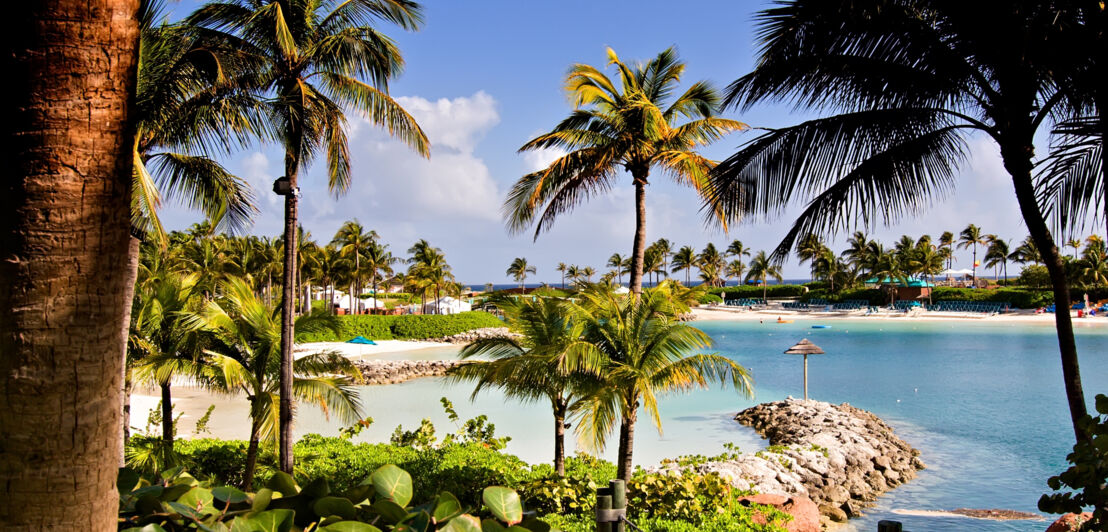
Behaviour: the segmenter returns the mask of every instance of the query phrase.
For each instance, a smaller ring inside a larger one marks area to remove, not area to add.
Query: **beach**
[[[801,311],[790,309],[766,309],[748,310],[744,308],[716,305],[696,307],[690,310],[694,320],[723,321],[775,321],[779,316],[784,320],[888,320],[919,322],[950,321],[969,321],[995,323],[1054,325],[1056,317],[1051,313],[1036,313],[1032,310],[1019,310],[998,314],[959,312],[942,312],[914,311],[910,313],[884,310],[880,312],[867,314],[865,310],[827,312],[821,311]],[[1102,316],[1077,318],[1076,312],[1071,312],[1073,327],[1101,327],[1108,326],[1108,317]]]

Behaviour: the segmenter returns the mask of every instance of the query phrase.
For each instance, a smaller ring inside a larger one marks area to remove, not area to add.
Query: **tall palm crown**
[[[506,275],[512,276],[513,279],[520,284],[520,289],[524,288],[526,278],[528,274],[535,274],[537,271],[536,267],[528,264],[526,258],[520,257],[515,258],[506,271]]]
[[[930,202],[951,192],[966,160],[968,135],[981,134],[995,142],[1013,185],[1023,218],[1046,264],[1058,308],[1069,306],[1069,290],[1063,266],[1043,211],[1033,175],[1035,133],[1061,110],[1065,74],[1072,65],[1072,41],[1067,34],[1076,23],[1071,11],[1057,10],[1054,3],[984,1],[958,4],[928,0],[867,0],[859,2],[827,2],[816,0],[785,0],[758,14],[762,47],[756,69],[729,86],[726,102],[745,108],[766,100],[789,100],[804,108],[825,110],[835,113],[759,136],[714,169],[706,210],[733,218],[748,214],[774,215],[796,200],[807,205],[775,252],[783,257],[800,235],[846,229],[857,220],[868,226],[921,212]],[[1055,313],[1061,360],[1075,436],[1085,439],[1078,422],[1086,413],[1070,314]]]
[[[957,247],[960,249],[972,248],[972,262],[973,278],[976,282],[977,252],[977,246],[986,244],[987,242],[979,227],[973,224],[969,224],[964,230],[960,232]]]
[[[359,309],[361,292],[363,287],[362,283],[365,274],[362,263],[368,248],[378,238],[378,234],[372,230],[368,231],[355,219],[344,222],[333,238],[332,243],[339,246],[340,253],[352,263],[353,284],[350,291],[350,311],[357,313]]]
[[[689,273],[692,268],[696,267],[697,261],[697,255],[694,248],[690,246],[682,246],[674,255],[672,261],[672,271],[676,272],[681,270],[685,270],[685,283],[687,286],[690,282]]]
[[[256,59],[259,65],[253,81],[268,94],[267,116],[272,133],[285,149],[285,176],[286,180],[284,242],[295,242],[298,213],[298,174],[320,150],[325,151],[329,189],[342,194],[349,185],[350,175],[345,109],[359,110],[372,123],[385,129],[426,157],[430,143],[413,118],[388,95],[388,81],[400,73],[404,63],[395,43],[372,26],[380,21],[415,30],[421,22],[420,6],[409,0],[216,0],[203,6],[185,20],[189,23],[214,33]],[[291,473],[293,467],[292,446],[292,343],[293,299],[287,290],[282,302],[282,414],[279,453],[281,470]],[[297,260],[294,246],[285,245],[284,287],[293,286]]]
[[[509,230],[516,232],[523,231],[535,223],[535,238],[561,214],[614,186],[621,169],[630,172],[635,190],[636,230],[633,242],[630,285],[634,294],[641,291],[645,245],[645,189],[652,169],[659,167],[679,183],[691,186],[699,193],[705,190],[707,176],[714,163],[695,152],[695,148],[706,145],[733,131],[745,128],[740,122],[716,117],[718,97],[714,88],[702,81],[692,84],[686,91],[670,101],[685,67],[673,49],[667,49],[645,64],[627,65],[609,48],[609,64],[615,66],[618,73],[618,86],[602,71],[590,65],[578,64],[571,68],[566,80],[566,90],[576,110],[552,130],[527,142],[519,151],[557,148],[569,152],[544,169],[524,176],[512,187],[503,208]]]
[[[629,262],[629,258],[625,257],[618,253],[614,253],[609,258],[606,264],[607,267],[611,268],[616,274],[617,282],[622,285],[622,275],[626,270],[626,266]]]
[[[749,268],[745,280],[758,279],[763,286],[763,299],[765,299],[768,293],[767,279],[771,277],[778,281],[782,281],[782,276],[780,266],[776,263],[763,251],[759,251],[750,261]]]

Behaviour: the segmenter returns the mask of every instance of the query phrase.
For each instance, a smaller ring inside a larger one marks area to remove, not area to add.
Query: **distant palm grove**
[[[0,225],[0,521],[13,529],[113,530],[142,517],[143,530],[285,530],[296,529],[369,530],[481,529],[480,511],[487,530],[549,530],[524,514],[515,491],[495,486],[462,502],[446,491],[412,502],[412,476],[386,465],[340,494],[317,482],[297,487],[292,428],[298,404],[312,405],[360,430],[377,406],[359,401],[359,368],[336,351],[294,356],[293,343],[321,335],[336,337],[363,314],[436,314],[467,292],[440,248],[424,239],[394,249],[369,221],[347,220],[334,235],[313,235],[301,226],[300,182],[315,167],[337,197],[352,185],[349,117],[360,116],[422,158],[434,155],[422,125],[389,93],[406,60],[389,31],[417,31],[425,24],[425,8],[413,0],[212,0],[172,22],[162,0],[43,0],[13,7],[3,50],[9,78]],[[1075,452],[1075,474],[1063,480],[1077,495],[1057,496],[1043,511],[1097,510],[1092,526],[1108,526],[1103,428],[1089,415],[1069,308],[1081,293],[1108,287],[1108,204],[1108,165],[1103,156],[1106,54],[1104,2],[982,2],[782,0],[755,14],[755,66],[720,89],[704,80],[685,82],[686,65],[672,46],[643,61],[629,61],[608,48],[601,66],[574,62],[564,76],[566,116],[510,149],[559,154],[553,161],[516,179],[501,202],[506,230],[539,238],[573,209],[623,186],[635,205],[630,246],[593,265],[531,263],[524,256],[494,266],[519,288],[480,298],[518,337],[476,341],[461,354],[493,360],[462,365],[449,376],[524,401],[548,401],[555,421],[552,491],[568,490],[563,438],[570,419],[584,448],[597,451],[618,433],[618,460],[610,477],[632,481],[634,437],[640,411],[658,425],[657,397],[718,382],[748,395],[755,386],[745,367],[707,350],[712,339],[683,320],[692,306],[729,281],[760,285],[763,299],[791,256],[810,269],[809,288],[835,294],[867,284],[952,277],[977,290],[1015,283],[1040,289],[1052,305]],[[268,486],[250,494],[175,472],[174,386],[184,380],[249,402],[249,440],[227,460],[243,467],[235,483],[248,491],[264,471]],[[919,214],[957,189],[977,139],[996,148],[1028,235],[1015,243],[975,225],[881,243],[865,233]],[[651,180],[663,177],[691,190],[707,223],[729,232],[798,211],[775,249],[753,250],[737,239],[699,249],[663,238],[650,242],[646,193]],[[247,235],[260,193],[219,162],[238,150],[263,144],[279,146],[284,162],[271,190],[282,198],[282,235]],[[731,491],[701,480],[671,511],[687,524],[723,516],[749,518]],[[158,389],[158,433],[131,442],[129,393],[138,385]],[[814,117],[790,126],[767,128],[722,116],[771,104],[786,104]],[[158,213],[166,201],[177,201],[205,218],[185,231],[165,227]],[[705,157],[702,149],[742,133],[737,149],[720,162]],[[472,423],[459,430],[483,452],[494,446],[490,431]],[[555,279],[561,288],[519,297],[529,278]],[[117,471],[122,460],[153,474],[140,481]],[[424,434],[399,431],[394,440],[413,450]],[[194,488],[208,498],[168,500]],[[721,36],[719,47],[739,47]]]

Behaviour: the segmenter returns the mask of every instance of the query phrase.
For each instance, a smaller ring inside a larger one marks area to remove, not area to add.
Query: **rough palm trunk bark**
[[[136,18],[138,0],[42,0],[9,5],[2,50],[6,92],[0,157],[5,163],[0,173],[0,326],[0,522],[6,530],[114,530],[117,526],[118,498],[115,483],[120,447],[121,392],[124,313],[127,302],[123,271],[126,267],[129,227],[131,143],[129,115],[134,91],[138,28]]]
[[[1069,311],[1071,300],[1062,259],[1036,200],[1031,174],[1032,168],[1030,157],[1033,152],[1031,136],[1027,135],[1026,142],[1001,147],[1001,154],[1006,169],[1012,177],[1018,204],[1031,237],[1037,248],[1050,277],[1056,309],[1055,317],[1066,395],[1076,440],[1087,440],[1091,436],[1080,428],[1078,421],[1087,414],[1071,317]]]
[[[565,453],[564,449],[566,404],[565,399],[558,398],[553,401],[554,420],[555,426],[554,465],[557,474],[560,478],[565,476]]]
[[[141,240],[133,234],[129,237],[125,286],[125,308],[123,320],[123,330],[122,335],[125,340],[129,336],[131,315],[140,259],[140,250]],[[122,466],[124,459],[123,447],[129,442],[130,434],[130,397],[133,387],[130,367],[127,361],[127,342],[124,340],[122,357],[123,361],[122,415],[122,435],[123,439],[120,457]]]
[[[619,449],[617,459],[617,477],[629,482],[633,471],[633,457],[634,427],[637,417],[637,401],[633,410],[627,415],[623,417],[620,428],[619,445]]]
[[[631,267],[629,283],[631,292],[636,295],[641,294],[646,234],[645,222],[646,216],[645,194],[646,180],[645,172],[640,176],[633,173],[635,192],[636,218],[636,226],[631,259]]]
[[[258,421],[258,417],[255,413],[257,408],[256,402],[257,398],[251,398],[251,411],[252,415],[251,426],[251,432],[248,447],[242,488],[247,491],[251,490],[252,484],[256,469],[257,458],[259,443],[260,425]]]
[[[293,331],[295,288],[295,276],[297,264],[297,226],[298,210],[297,183],[299,143],[289,140],[294,147],[286,151],[285,170],[292,192],[285,196],[284,260],[282,296],[282,320],[279,389],[279,467],[281,471],[291,474],[294,466],[294,460],[292,446],[293,413],[292,386],[293,379],[292,364]]]
[[[173,417],[171,385],[169,382],[159,383],[161,394],[162,436],[163,451],[167,466],[172,452],[174,440]]]

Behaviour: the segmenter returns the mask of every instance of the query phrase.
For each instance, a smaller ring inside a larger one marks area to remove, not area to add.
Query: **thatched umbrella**
[[[804,392],[804,399],[808,400],[808,370],[807,355],[826,354],[821,348],[811,342],[807,339],[803,339],[785,351],[784,354],[797,355],[804,355],[804,372],[803,376]]]

